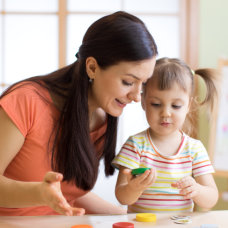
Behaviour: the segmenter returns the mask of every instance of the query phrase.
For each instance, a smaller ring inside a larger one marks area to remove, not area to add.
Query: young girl
[[[188,116],[192,104],[195,100],[193,96],[194,88],[194,76],[199,75],[204,79],[207,89],[207,94],[205,100],[200,104],[209,103],[213,106],[214,97],[216,94],[216,90],[213,80],[214,76],[214,71],[207,69],[196,70],[194,73],[183,61],[176,59],[162,58],[157,61],[153,75],[147,82],[143,92],[142,101],[142,106],[146,113],[147,120],[150,126],[148,129],[129,138],[113,161],[113,164],[119,168],[120,170],[116,186],[116,196],[120,203],[128,205],[128,212],[192,212],[195,203],[202,208],[208,209],[213,207],[216,203],[218,198],[218,191],[212,175],[214,171],[206,151],[202,143],[198,140],[192,138],[182,131],[184,123],[188,120]],[[140,167],[147,167],[152,168],[135,177],[131,174],[131,170]]]

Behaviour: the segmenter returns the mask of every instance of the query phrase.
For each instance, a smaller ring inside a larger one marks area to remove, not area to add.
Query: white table
[[[81,224],[89,224],[96,228],[112,228],[112,224],[119,222],[130,222],[135,224],[135,228],[154,228],[183,228],[197,228],[204,224],[216,224],[220,228],[228,228],[228,209],[223,211],[198,212],[194,212],[189,214],[192,218],[192,223],[183,225],[184,224],[175,224],[170,218],[170,216],[175,214],[156,214],[158,220],[154,223],[150,222],[139,222],[135,221],[136,214],[120,215],[96,215],[74,216],[70,217],[64,216],[0,216],[0,228],[71,228],[72,225]]]

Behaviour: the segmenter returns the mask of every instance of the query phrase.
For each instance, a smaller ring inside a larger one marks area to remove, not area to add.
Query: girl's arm
[[[213,207],[217,202],[218,198],[218,190],[213,177],[212,174],[206,174],[194,178],[189,176],[183,178],[179,181],[174,184],[171,185],[180,189],[180,194],[183,194],[185,199],[193,199],[196,204],[200,207],[205,209],[209,209]]]
[[[8,178],[3,175],[5,170],[24,144],[25,138],[11,120],[2,108],[0,106],[0,207],[13,208],[21,208],[31,206],[50,206],[51,208],[59,213],[68,215],[77,214],[83,214],[85,210],[79,209],[71,208],[63,196],[60,187],[60,182],[63,178],[61,174],[56,173],[52,172],[48,172],[45,176],[43,182],[25,182],[13,180]]]
[[[76,199],[74,202],[74,206],[77,207],[81,207],[85,209],[85,213],[88,214],[126,214],[127,212],[127,210],[119,206],[112,204],[96,195],[96,194],[92,192],[88,192],[87,194],[81,197]]]
[[[142,174],[136,177],[132,176],[131,171],[130,169],[127,169],[123,167],[120,167],[120,169],[115,190],[116,196],[119,202],[124,205],[130,205],[137,201],[137,200],[141,195],[145,189],[146,189],[154,183],[156,178],[156,172],[154,169],[148,170]]]

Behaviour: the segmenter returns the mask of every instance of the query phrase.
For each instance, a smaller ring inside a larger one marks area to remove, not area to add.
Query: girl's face
[[[147,83],[146,93],[143,98],[142,105],[146,113],[147,120],[150,126],[152,134],[159,136],[166,136],[175,133],[181,129],[185,120],[187,114],[189,110],[190,100],[189,93],[184,91],[177,83],[174,83],[171,89],[165,90],[158,90],[156,83]],[[190,91],[189,87],[186,91]]]
[[[101,108],[107,113],[111,115],[116,117],[120,116],[125,106],[133,101],[138,103],[141,99],[142,84],[146,82],[152,75],[154,69],[155,61],[155,57],[147,60],[132,62],[121,62],[116,65],[111,66],[105,69],[101,69],[94,61],[94,58],[89,59],[91,60],[87,59],[87,72],[89,77],[93,79],[89,96],[89,105],[92,110],[97,108]]]

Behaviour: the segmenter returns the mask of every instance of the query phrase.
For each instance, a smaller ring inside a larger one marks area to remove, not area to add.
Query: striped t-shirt
[[[161,154],[153,143],[148,129],[134,136],[129,137],[129,138],[123,146],[119,154],[113,159],[113,165],[117,166],[120,165],[130,169],[144,167],[155,168],[157,173],[157,180],[147,189],[143,193],[136,202],[128,207],[128,212],[192,212],[194,205],[193,200],[184,198],[179,192],[179,189],[171,187],[171,184],[186,176],[191,176],[195,177],[214,172],[206,150],[202,143],[198,140],[194,139],[183,133],[183,139],[178,151],[175,155],[167,156]]]

